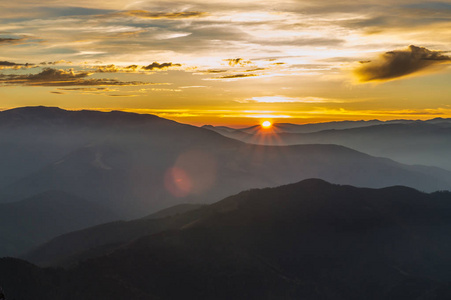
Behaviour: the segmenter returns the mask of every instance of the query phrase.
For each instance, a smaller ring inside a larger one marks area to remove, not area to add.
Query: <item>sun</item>
[[[267,129],[271,127],[272,125],[273,124],[269,121],[268,120],[264,121],[261,125],[263,128]]]

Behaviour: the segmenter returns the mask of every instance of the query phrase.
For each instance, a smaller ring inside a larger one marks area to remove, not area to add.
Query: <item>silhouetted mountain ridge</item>
[[[19,262],[0,260],[2,270],[15,270],[16,277],[8,277],[2,272],[0,279],[6,290],[18,300],[26,299],[25,294],[35,292],[40,296],[39,285],[31,284],[45,278],[46,284],[61,293],[51,299],[76,299],[74,295],[87,299],[122,299],[125,293],[131,299],[177,299],[181,298],[212,299],[403,299],[433,300],[446,299],[451,279],[451,259],[448,254],[451,249],[451,240],[448,233],[451,228],[451,194],[447,192],[429,194],[400,186],[380,189],[361,188],[345,185],[334,185],[315,178],[286,186],[245,191],[203,208],[173,217],[177,219],[187,215],[198,214],[194,221],[180,227],[143,236],[123,244],[104,255],[94,257],[66,270],[41,269]],[[30,289],[14,289],[19,283],[20,269],[32,268],[33,275],[26,279],[30,284]],[[161,222],[172,217],[152,221]],[[57,281],[52,272],[59,274]]]

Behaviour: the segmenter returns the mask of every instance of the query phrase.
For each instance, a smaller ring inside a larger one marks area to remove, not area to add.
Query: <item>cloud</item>
[[[144,68],[143,66],[135,65],[130,65],[125,67],[117,66],[113,64],[109,65],[97,66],[96,68],[96,72],[101,73],[114,73],[119,72],[130,73],[138,71]]]
[[[171,67],[179,67],[182,65],[180,64],[173,64],[172,62],[166,63],[161,63],[161,64],[157,62],[153,62],[153,63],[147,66],[143,66],[142,69],[145,70],[151,71],[156,70],[160,70],[167,69]]]
[[[249,73],[251,74],[238,74],[226,75],[221,77],[213,78],[214,79],[235,79],[239,78],[254,77],[258,76],[259,75],[255,74]]]
[[[407,49],[390,51],[383,54],[373,61],[362,61],[359,66],[353,72],[360,82],[379,81],[386,81],[395,79],[423,71],[435,65],[437,65],[451,62],[451,57],[444,54],[444,51],[440,51],[430,50],[426,48],[410,45]]]
[[[94,88],[90,87],[91,88],[58,88],[58,90],[71,91],[80,91],[95,92],[100,91],[105,92],[114,91],[118,91],[115,89],[111,89],[104,87],[98,87]]]
[[[36,65],[27,63],[23,64],[6,61],[0,61],[0,70],[7,69],[12,69],[16,70],[21,69],[26,69],[34,67]]]
[[[7,85],[43,86],[125,86],[148,85],[153,83],[148,83],[136,81],[125,82],[114,79],[103,78],[99,79],[95,78],[86,78],[94,73],[82,71],[77,72],[72,69],[67,70],[48,68],[44,68],[40,73],[24,75],[0,75],[0,84]]]
[[[124,12],[123,11],[122,15],[134,16],[135,17],[149,19],[184,19],[189,18],[202,17],[208,15],[206,12],[196,11],[192,11],[170,12],[153,12],[145,10],[132,10]]]
[[[0,61],[0,66],[12,66],[23,65],[21,64],[14,63],[12,62],[4,61]]]
[[[113,64],[110,65],[101,66],[97,66],[96,71],[100,73],[113,73],[121,71],[119,70],[121,69]]]
[[[247,61],[241,58],[236,58],[234,59],[225,59],[225,61],[227,61],[229,65],[229,66],[233,67],[239,65],[239,66],[243,66],[248,65],[252,63],[251,61]]]
[[[244,103],[343,103],[343,101],[339,100],[326,98],[316,97],[292,97],[282,96],[278,95],[280,96],[271,96],[253,97],[249,99],[242,100],[238,100],[235,102]]]
[[[66,64],[72,64],[72,62],[64,60],[57,60],[59,61],[47,62],[41,62],[40,65],[51,65]]]
[[[194,73],[195,74],[197,75],[202,74],[214,74],[227,73],[228,71],[229,70],[221,69],[209,69],[207,70],[200,70]]]
[[[153,63],[146,66],[135,65],[131,65],[124,67],[118,66],[113,64],[107,65],[97,66],[95,67],[95,71],[99,73],[118,73],[116,72],[129,73],[143,71],[168,70],[167,69],[174,67],[181,67],[181,64],[175,64],[171,62],[167,63],[163,63],[153,62]]]
[[[7,44],[18,44],[25,40],[25,38],[0,38],[0,45]]]
[[[113,97],[136,97],[140,95],[130,94],[125,95],[123,94],[106,94],[106,96]]]
[[[257,68],[250,69],[243,71],[246,72],[252,72],[261,71],[268,70],[268,68],[265,68],[259,67]]]

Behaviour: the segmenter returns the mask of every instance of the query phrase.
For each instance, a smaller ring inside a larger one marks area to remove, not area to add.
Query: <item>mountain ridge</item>
[[[275,186],[312,177],[319,177],[332,182],[362,186],[379,187],[397,184],[407,185],[429,191],[451,188],[451,176],[446,176],[447,172],[435,169],[403,165],[389,160],[373,157],[342,146],[319,144],[315,145],[275,146],[265,146],[251,145],[225,137],[212,131],[152,116],[121,112],[113,113],[89,111],[67,111],[52,107],[48,112],[53,118],[41,117],[41,122],[15,120],[15,130],[0,125],[0,136],[6,145],[0,151],[5,159],[0,162],[0,179],[13,175],[16,179],[0,187],[1,201],[14,201],[47,190],[59,189],[111,208],[124,219],[142,217],[154,211],[181,203],[205,203],[218,200],[228,195],[254,187]],[[0,112],[0,124],[4,114],[17,114],[24,111],[28,114],[46,115],[47,107],[15,109],[14,112]],[[176,183],[176,176],[182,176],[184,184]]]
[[[105,254],[90,257],[66,269],[44,269],[28,266],[51,286],[57,284],[49,273],[58,271],[60,296],[51,299],[67,299],[69,292],[87,299],[122,299],[124,290],[132,299],[171,299],[189,296],[199,299],[229,299],[245,295],[246,299],[392,299],[443,300],[449,290],[451,260],[447,254],[451,249],[448,232],[451,228],[451,193],[426,193],[402,186],[374,189],[332,184],[320,179],[312,179],[274,188],[254,189],[236,194],[198,211],[197,221],[193,225],[180,227],[144,235],[123,243]],[[23,290],[14,291],[15,280],[0,273],[0,280],[7,283],[4,290],[15,292],[17,300],[26,299],[18,294],[31,291]],[[12,261],[0,260],[0,266],[11,265],[7,269],[16,268]],[[76,280],[76,285],[67,285],[66,281]],[[170,288],[177,281],[177,289]]]

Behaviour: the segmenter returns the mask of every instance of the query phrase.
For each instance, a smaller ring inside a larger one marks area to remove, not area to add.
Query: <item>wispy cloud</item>
[[[42,62],[39,64],[44,66],[49,65],[58,65],[62,64],[69,65],[73,63],[70,61],[63,60],[59,60],[57,61]]]
[[[248,74],[237,74],[225,75],[225,76],[210,78],[214,80],[216,79],[218,80],[225,79],[236,79],[252,77],[256,77],[259,75],[251,73],[246,73]]]
[[[36,66],[36,65],[28,63],[23,64],[6,61],[0,61],[0,70],[7,69],[15,69],[13,70],[26,69],[31,68]]]
[[[386,81],[396,79],[427,70],[433,66],[451,62],[451,56],[446,55],[444,51],[437,51],[411,45],[407,49],[390,51],[383,54],[373,61],[362,61],[359,67],[354,70],[354,73],[360,82],[381,81]]]
[[[152,83],[136,81],[130,81],[126,82],[107,78],[100,79],[94,78],[87,78],[94,73],[83,71],[75,71],[72,69],[65,70],[61,69],[44,68],[41,73],[24,75],[0,75],[0,84],[7,85],[45,86],[128,86],[147,85]]]
[[[167,70],[171,68],[177,68],[183,66],[178,63],[174,63],[170,62],[164,63],[153,62],[153,63],[146,66],[136,65],[131,65],[123,67],[112,64],[108,65],[96,66],[95,68],[96,72],[103,73],[115,73],[119,72],[126,73],[139,72],[154,71],[158,71]]]
[[[98,92],[96,91],[104,92],[117,91],[116,89],[112,89],[104,87],[97,87],[93,88],[91,87],[87,88],[77,87],[75,88],[58,88],[58,90],[69,91],[77,91],[94,92]]]
[[[0,46],[2,45],[6,45],[17,44],[21,43],[26,39],[24,38],[0,38]]]
[[[164,70],[173,67],[181,67],[181,64],[169,62],[168,63],[164,63],[152,62],[154,63],[150,64],[147,66],[142,67],[143,70],[147,70],[151,71],[158,70]]]
[[[245,60],[242,58],[235,58],[233,59],[225,59],[225,61],[229,63],[227,64],[232,67],[237,66],[243,66],[248,65],[253,63],[249,60]]]
[[[208,15],[206,12],[198,11],[191,11],[169,12],[158,12],[143,10],[131,10],[119,14],[124,15],[126,15],[140,18],[151,19],[180,19],[193,18],[202,17]]]
[[[278,95],[280,96],[270,96],[254,97],[247,99],[242,100],[238,100],[235,102],[244,103],[343,103],[343,101],[335,99],[324,98],[318,97],[292,97],[282,96]]]

